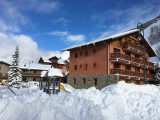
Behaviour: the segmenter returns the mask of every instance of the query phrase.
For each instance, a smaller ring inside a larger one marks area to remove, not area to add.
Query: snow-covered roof
[[[100,39],[95,40],[90,42],[87,42],[83,44],[73,46],[68,48],[62,49],[62,51],[66,51],[71,49],[83,46],[97,43],[98,42],[100,42],[106,40],[118,38],[129,34],[134,33],[140,31],[137,29],[134,29],[121,33],[107,37]]]
[[[59,59],[58,62],[58,64],[65,64],[64,60],[65,61],[66,60],[62,59]]]
[[[46,77],[46,75],[48,71],[42,71],[40,75],[40,77]]]
[[[45,58],[42,58],[44,62],[52,63],[52,62]]]
[[[10,64],[6,62],[2,61],[0,61],[0,63],[6,64],[6,65],[10,66]]]
[[[25,67],[24,64],[21,64],[20,67],[22,69],[30,69],[43,70],[47,70],[51,68],[51,65],[38,64],[32,63],[31,62],[30,67],[29,67],[28,63]]]
[[[48,71],[48,76],[53,77],[58,76],[59,77],[63,77],[63,75],[60,70],[61,69],[54,68],[50,68]]]

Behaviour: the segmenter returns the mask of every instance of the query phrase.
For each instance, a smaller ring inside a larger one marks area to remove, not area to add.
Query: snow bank
[[[62,120],[60,119],[67,120],[160,120],[160,90],[157,86],[151,85],[143,85],[127,84],[123,82],[119,82],[119,83],[106,87],[102,90],[98,90],[94,87],[87,89],[78,90],[74,90],[70,93],[66,93],[62,92],[57,95],[52,95],[50,96],[37,89],[37,91],[31,92],[30,96],[24,94],[20,96],[8,98],[4,98],[0,99],[0,118],[4,120],[12,119],[13,120],[29,120],[27,119],[34,120],[52,120],[50,119],[58,120]]]

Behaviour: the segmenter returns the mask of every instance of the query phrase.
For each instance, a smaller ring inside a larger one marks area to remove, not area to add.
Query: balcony
[[[141,80],[145,79],[144,78],[144,73],[135,72],[127,70],[117,69],[111,69],[111,74],[119,74],[120,76],[120,78],[127,79]],[[153,80],[154,76],[153,74],[146,74],[146,80]]]
[[[111,62],[118,63],[126,65],[130,65],[135,67],[139,67],[143,68],[144,66],[144,61],[140,59],[138,59],[134,57],[129,56],[124,54],[118,53],[111,53]],[[148,62],[146,60],[145,65],[146,63],[146,69],[150,69],[153,70],[154,68],[154,63]]]
[[[123,50],[128,52],[131,53],[138,55],[142,55],[141,56],[145,53],[143,53],[143,48],[140,46],[133,43],[127,42],[126,41],[123,45]],[[147,54],[146,51],[145,54]]]
[[[35,73],[22,73],[22,76],[26,76],[31,77],[29,76],[36,77],[37,77],[41,74]]]

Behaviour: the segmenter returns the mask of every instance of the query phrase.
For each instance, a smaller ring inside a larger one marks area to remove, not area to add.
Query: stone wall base
[[[97,89],[101,89],[109,85],[117,83],[119,80],[119,76],[115,75],[75,75],[77,76],[73,75],[75,76],[68,76],[67,79],[67,83],[71,85],[73,87],[77,89],[88,88],[93,87],[93,86],[97,88]],[[97,81],[97,85],[95,85],[95,80]]]

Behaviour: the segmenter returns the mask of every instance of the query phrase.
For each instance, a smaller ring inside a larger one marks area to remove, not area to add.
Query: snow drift
[[[151,85],[143,85],[127,84],[123,82],[119,82],[119,83],[106,87],[102,90],[98,90],[93,87],[88,89],[74,90],[70,93],[61,92],[57,95],[52,95],[50,96],[44,93],[37,89],[37,91],[32,91],[30,95],[29,95],[22,90],[20,91],[24,93],[16,97],[5,97],[0,100],[0,117],[2,120],[6,120],[10,119],[15,120],[52,120],[50,119],[59,120],[116,120],[160,120],[160,91],[157,86]],[[8,93],[7,90],[2,92],[3,94]]]

